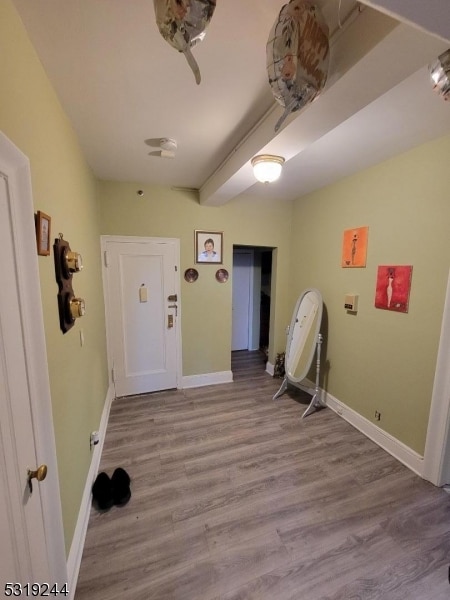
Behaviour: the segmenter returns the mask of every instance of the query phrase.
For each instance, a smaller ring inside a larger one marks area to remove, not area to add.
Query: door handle
[[[36,478],[38,482],[45,480],[45,479],[47,475],[47,465],[43,464],[39,466],[37,470],[33,471],[29,469],[27,469],[27,480],[29,488],[30,494],[32,494],[33,488],[32,483],[32,479]]]

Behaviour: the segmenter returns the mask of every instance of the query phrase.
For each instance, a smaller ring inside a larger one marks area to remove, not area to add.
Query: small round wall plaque
[[[224,283],[228,280],[229,276],[229,274],[227,270],[225,269],[218,269],[215,276],[217,281],[220,283]]]
[[[196,281],[197,280],[199,275],[197,270],[194,268],[187,268],[184,274],[184,278],[188,283],[192,283]]]

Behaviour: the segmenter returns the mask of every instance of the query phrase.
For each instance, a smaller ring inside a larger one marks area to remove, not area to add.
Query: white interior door
[[[2,253],[0,273],[0,540],[0,578],[2,593],[8,594],[3,586],[8,582],[27,583],[38,582],[61,585],[67,580],[58,479],[53,433],[36,251],[28,160],[0,133],[0,238],[2,242]],[[31,494],[27,481],[27,469],[35,470],[42,462],[48,466],[47,478],[39,484],[34,480]],[[12,595],[22,595],[17,587]]]
[[[150,392],[178,387],[180,348],[179,323],[180,315],[178,261],[179,247],[178,240],[123,238],[119,241],[105,239],[106,265],[105,272],[108,338],[116,395],[123,396]]]
[[[424,456],[424,477],[438,486],[450,485],[450,271],[449,271],[440,338],[430,412]]]
[[[233,284],[232,297],[232,351],[243,350],[249,350],[250,313],[252,262],[252,254],[248,252],[233,252],[233,276],[232,280]]]

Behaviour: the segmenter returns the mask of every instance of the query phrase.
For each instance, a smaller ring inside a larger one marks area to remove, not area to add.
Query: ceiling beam
[[[315,101],[290,117],[281,131],[275,136],[274,128],[282,110],[277,104],[240,143],[202,187],[199,196],[200,205],[220,206],[242,193],[255,184],[250,160],[254,155],[262,153],[281,155],[288,161],[405,79],[439,55],[446,47],[443,41],[424,32],[397,22],[376,11],[368,9],[361,14],[336,43],[335,54],[339,55],[349,38],[348,49],[352,52],[353,64],[349,67],[345,64],[342,51],[341,64],[337,61],[333,67],[332,83]],[[378,30],[376,42],[367,50],[367,40]],[[360,56],[355,50],[355,36],[362,44]]]
[[[407,23],[434,35],[449,43],[450,45],[450,4],[449,0],[430,0],[415,2],[408,0],[361,0],[362,3],[372,7],[400,21]]]

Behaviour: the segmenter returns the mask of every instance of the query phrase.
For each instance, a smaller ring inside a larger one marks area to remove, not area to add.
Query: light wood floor
[[[292,390],[274,402],[271,398],[281,382],[266,374],[260,353],[233,353],[235,383],[119,399],[113,403],[100,469],[111,474],[118,465],[126,468],[132,479],[132,497],[128,505],[102,514],[92,510],[75,600],[449,600],[448,565],[450,561],[450,499],[448,494],[419,478],[327,408],[302,420],[300,416],[311,397]]]

